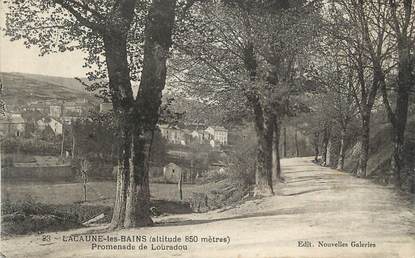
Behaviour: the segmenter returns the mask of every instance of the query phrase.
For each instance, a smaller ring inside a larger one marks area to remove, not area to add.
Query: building
[[[223,127],[219,126],[210,126],[206,129],[202,129],[204,128],[198,124],[198,126],[188,125],[184,125],[182,129],[176,125],[171,125],[163,124],[159,126],[162,135],[169,143],[176,144],[187,145],[192,143],[205,144],[210,144],[211,146],[218,145],[228,145],[228,130]],[[214,144],[211,142],[214,141]]]
[[[59,135],[61,135],[63,131],[63,124],[57,120],[53,118],[49,117],[45,117],[47,118],[43,118],[37,121],[37,125],[39,129],[40,130],[42,131],[46,129],[46,127],[50,127],[56,136]]]
[[[201,129],[199,130],[193,130],[191,133],[191,135],[193,139],[193,141],[199,143],[199,144],[208,143],[211,138],[211,135],[206,131]]]
[[[51,105],[49,108],[49,115],[52,117],[58,118],[61,117],[62,113],[62,106],[58,105]]]
[[[26,124],[21,114],[16,114],[6,113],[4,117],[0,118],[0,134],[3,136],[22,136],[25,131]]]
[[[83,111],[83,105],[78,103],[72,102],[65,102],[63,105],[63,114],[67,116],[78,116],[82,115]]]
[[[185,137],[185,132],[177,126],[173,125],[161,124],[163,125],[159,125],[160,130],[161,134],[169,143],[176,144],[180,144],[184,145],[186,144]]]
[[[200,143],[201,145],[203,142],[203,131],[202,133],[197,131],[198,130],[193,130],[191,133],[192,139],[196,142]]]
[[[76,121],[80,118],[76,116],[63,116],[62,119],[64,123],[64,124],[71,125],[73,121]]]
[[[55,134],[56,135],[61,135],[63,131],[63,124],[60,122],[52,118],[51,118],[49,123],[48,124],[51,128]]]
[[[182,177],[183,177],[184,169],[174,163],[170,163],[163,167],[163,175],[164,179],[166,182],[175,183],[179,182],[181,176]]]
[[[50,106],[49,106],[44,103],[38,102],[37,101],[35,102],[30,103],[24,108],[22,108],[26,111],[37,111],[42,113],[43,114],[50,114]]]
[[[216,142],[222,145],[226,145],[228,142],[228,130],[221,126],[210,126],[205,130],[210,136],[211,134],[211,139],[212,139]]]

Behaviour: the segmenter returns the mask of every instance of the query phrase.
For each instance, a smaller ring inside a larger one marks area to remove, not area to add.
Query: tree
[[[381,78],[381,88],[383,100],[388,117],[392,127],[393,154],[391,160],[391,172],[392,180],[396,187],[401,188],[401,177],[402,169],[405,165],[403,155],[405,139],[405,132],[407,121],[409,105],[409,97],[411,92],[414,88],[415,74],[415,37],[414,33],[415,17],[415,2],[411,0],[398,1],[393,0],[383,2],[390,14],[391,19],[388,22],[393,32],[393,44],[395,47],[397,68],[397,81],[392,83],[395,84],[395,106],[393,110],[388,94],[385,79],[384,71],[380,65],[375,66]]]
[[[296,7],[301,7],[303,3],[293,6],[292,10],[285,13],[282,9],[290,7],[286,4],[280,5],[281,1],[224,1],[205,5],[199,10],[197,26],[189,28],[191,41],[182,43],[180,50],[191,59],[183,70],[183,74],[178,80],[182,83],[189,85],[190,92],[195,92],[198,97],[210,101],[210,105],[215,105],[234,114],[238,111],[240,116],[251,119],[255,125],[258,143],[257,150],[255,195],[266,195],[273,194],[272,173],[272,156],[274,145],[280,141],[273,141],[275,135],[279,134],[277,128],[286,106],[286,96],[299,88],[292,80],[299,71],[292,68],[301,62],[295,62],[298,52],[302,45],[297,43],[306,41],[301,41],[305,27],[312,27],[304,21],[310,16],[296,23],[295,18],[301,17],[301,11],[296,11]],[[283,43],[291,34],[292,45]],[[292,36],[295,29],[299,29],[298,37]],[[296,17],[289,19],[290,14]]]
[[[149,3],[145,1],[129,0],[113,1],[72,1],[62,0],[40,1],[6,1],[10,7],[7,19],[6,34],[13,40],[24,38],[26,46],[39,45],[43,54],[55,51],[70,51],[76,49],[88,50],[87,66],[97,65],[101,69],[97,72],[108,77],[108,92],[113,105],[118,128],[119,146],[117,189],[111,228],[146,226],[152,224],[149,208],[148,160],[152,133],[158,120],[158,113],[161,101],[161,92],[165,86],[167,57],[172,41],[172,35],[175,16],[176,0],[154,0]],[[141,71],[139,94],[134,98],[131,81],[139,77],[137,70]],[[137,59],[141,52],[128,50],[141,48],[143,57],[141,66]],[[144,31],[140,30],[140,25],[144,26]]]
[[[263,117],[263,111],[259,101],[259,96],[255,94],[256,74],[257,65],[252,42],[252,35],[248,35],[245,12],[246,8],[242,10],[230,3],[216,2],[218,3],[205,3],[197,10],[199,14],[194,16],[197,20],[187,28],[186,33],[191,40],[176,43],[181,43],[178,47],[184,57],[183,60],[176,60],[185,72],[177,79],[188,86],[190,94],[194,93],[199,99],[206,99],[211,106],[219,106],[222,110],[224,106],[246,111],[246,104],[252,110],[256,121],[258,138],[256,181],[256,195],[263,195],[272,194],[271,160],[272,142],[272,123]],[[242,35],[240,39],[234,35]]]

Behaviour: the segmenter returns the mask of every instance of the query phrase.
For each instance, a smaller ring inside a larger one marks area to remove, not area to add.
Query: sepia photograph
[[[1,0],[0,9],[0,258],[99,258],[103,257],[184,258],[415,258],[415,0]]]

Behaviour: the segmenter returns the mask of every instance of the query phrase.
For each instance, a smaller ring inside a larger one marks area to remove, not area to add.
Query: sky
[[[0,32],[0,72],[16,72],[38,74],[67,77],[85,77],[86,69],[81,67],[84,63],[83,59],[85,54],[79,51],[75,51],[66,53],[60,53],[52,54],[41,57],[39,55],[39,48],[35,47],[28,49],[24,46],[23,41],[16,41],[12,42],[5,36],[3,31]],[[0,5],[0,27],[4,29],[6,8]]]

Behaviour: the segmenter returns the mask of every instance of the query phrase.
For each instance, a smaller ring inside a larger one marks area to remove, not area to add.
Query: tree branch
[[[94,31],[99,32],[104,32],[105,30],[104,26],[102,25],[91,21],[85,17],[72,6],[71,3],[74,4],[74,2],[73,1],[63,0],[52,0],[57,4],[58,4],[63,8],[68,11],[75,17],[78,22]],[[79,7],[79,2],[78,5]]]

